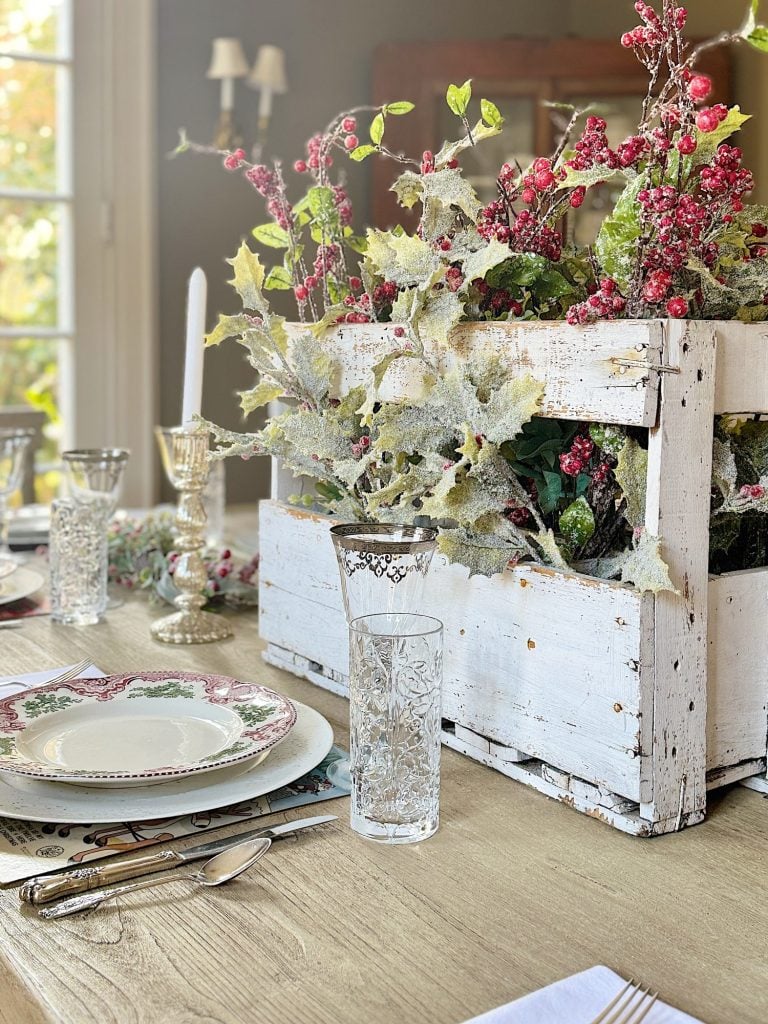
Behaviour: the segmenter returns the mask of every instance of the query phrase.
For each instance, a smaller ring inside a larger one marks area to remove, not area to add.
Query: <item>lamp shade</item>
[[[277,94],[284,94],[287,90],[287,83],[285,69],[285,55],[283,50],[273,45],[262,45],[259,49],[253,69],[248,80],[250,86],[259,89],[268,89]]]
[[[207,78],[212,79],[241,78],[248,75],[248,65],[239,38],[218,38],[213,40],[212,56],[211,63],[207,72]]]

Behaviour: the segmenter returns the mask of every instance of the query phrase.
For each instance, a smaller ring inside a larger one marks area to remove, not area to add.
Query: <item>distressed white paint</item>
[[[717,332],[717,360],[715,402],[715,413],[768,413],[768,323],[750,325],[731,322],[714,324]]]
[[[659,426],[649,432],[646,529],[663,540],[662,552],[679,595],[663,592],[655,597],[654,620],[655,664],[644,664],[641,709],[646,729],[650,721],[653,735],[644,734],[642,776],[652,784],[652,792],[643,798],[643,816],[653,821],[685,816],[706,807],[705,750],[706,741],[707,597],[715,357],[715,330],[710,323],[671,322],[666,326],[665,363],[680,371],[663,375]]]
[[[426,344],[425,353],[441,374],[456,361],[481,348],[490,348],[518,373],[529,373],[545,385],[541,415],[650,427],[656,420],[658,399],[658,367],[663,330],[661,321],[624,321],[619,324],[607,322],[577,328],[561,323],[544,322],[461,324],[453,331],[448,345],[440,348]],[[336,365],[333,388],[337,395],[370,381],[370,369],[386,354],[402,347],[402,340],[395,337],[393,324],[342,325],[325,333],[322,342]],[[382,399],[396,400],[420,394],[425,367],[418,360],[402,359],[395,361],[386,372],[379,393]],[[292,344],[299,344],[310,328],[288,324]]]

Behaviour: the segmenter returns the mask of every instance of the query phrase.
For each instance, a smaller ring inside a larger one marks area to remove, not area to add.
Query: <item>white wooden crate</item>
[[[544,415],[650,427],[646,527],[664,538],[663,553],[680,594],[642,595],[622,585],[535,566],[519,566],[493,578],[474,577],[436,555],[430,577],[430,611],[445,623],[444,743],[518,780],[637,836],[670,832],[703,819],[708,787],[766,773],[768,682],[765,678],[768,569],[707,578],[712,426],[715,411],[768,412],[768,373],[758,379],[749,367],[768,367],[768,341],[761,328],[727,324],[686,324],[655,321],[598,325],[584,330],[557,324],[463,326],[447,350],[432,356],[445,366],[475,344],[493,343],[519,367],[546,381]],[[283,503],[298,483],[275,467],[272,501],[261,504],[260,631],[267,643],[267,660],[339,693],[345,692],[348,666],[347,634],[328,519]],[[339,363],[336,385],[340,391],[365,379],[365,371],[394,341],[388,327],[368,325],[337,330],[329,339]],[[398,371],[384,381],[389,399],[414,391],[419,380]]]

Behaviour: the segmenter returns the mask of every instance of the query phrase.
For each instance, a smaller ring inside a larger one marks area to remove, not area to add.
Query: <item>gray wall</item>
[[[291,162],[301,153],[304,140],[343,108],[369,101],[371,54],[377,44],[400,39],[483,38],[510,35],[613,35],[637,21],[629,0],[409,0],[270,0],[158,0],[158,128],[159,176],[160,416],[164,423],[178,422],[180,414],[186,279],[194,266],[201,265],[209,279],[209,327],[219,311],[235,312],[238,298],[225,282],[231,274],[223,259],[233,254],[252,226],[265,220],[260,198],[240,177],[223,172],[216,158],[189,154],[171,161],[161,157],[176,145],[178,127],[184,126],[193,140],[210,141],[218,110],[218,84],[204,78],[214,36],[239,36],[251,60],[259,43],[275,43],[287,52],[290,95],[276,98],[269,150]],[[218,423],[239,430],[241,421],[234,392],[252,385],[252,375],[236,344],[225,344],[207,353],[203,413]],[[268,468],[264,460],[227,462],[229,499],[235,501],[252,501],[268,492]],[[719,29],[726,14],[722,0],[696,0],[690,21],[693,34],[710,34]],[[768,58],[739,57],[739,80],[745,92],[768,95]],[[247,138],[254,136],[257,95],[240,84],[237,92],[238,118]],[[349,183],[360,224],[367,216],[367,173],[364,164]],[[748,150],[768,170],[767,132],[762,140],[756,129],[744,133]],[[729,13],[738,19],[742,6],[739,2]]]

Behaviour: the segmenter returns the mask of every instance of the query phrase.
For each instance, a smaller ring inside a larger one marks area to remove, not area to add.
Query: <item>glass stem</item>
[[[8,542],[10,524],[8,510],[8,500],[6,495],[0,492],[0,556],[7,556],[11,554]]]

